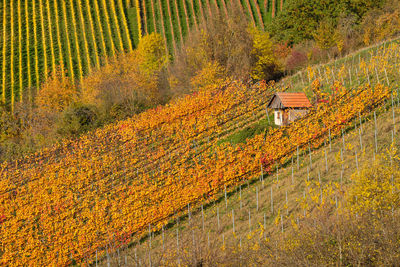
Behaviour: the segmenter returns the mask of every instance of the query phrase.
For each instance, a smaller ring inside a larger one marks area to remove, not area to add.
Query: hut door
[[[285,110],[281,113],[283,113],[282,116],[282,125],[288,125],[289,123],[289,112],[286,110]]]

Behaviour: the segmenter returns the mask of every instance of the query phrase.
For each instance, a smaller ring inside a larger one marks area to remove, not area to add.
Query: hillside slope
[[[183,41],[190,28],[223,9],[227,17],[230,5],[229,1],[181,0],[134,0],[74,0],[70,1],[60,0],[4,0],[0,5],[0,18],[2,22],[0,38],[0,86],[1,100],[13,107],[15,102],[33,98],[37,93],[41,83],[45,81],[49,73],[54,72],[59,66],[63,66],[67,71],[67,75],[75,81],[79,81],[94,68],[98,67],[106,63],[108,58],[123,52],[129,52],[137,46],[141,36],[153,32],[157,32],[163,35],[166,41],[166,46],[171,54]],[[270,20],[273,4],[279,10],[277,1],[260,1],[251,0],[238,2],[255,25],[262,26]]]
[[[279,166],[268,175],[264,175],[263,180],[258,177],[231,190],[226,196],[222,193],[214,201],[210,201],[197,208],[188,205],[186,214],[172,221],[158,232],[149,234],[142,239],[126,246],[116,242],[110,244],[106,254],[99,254],[95,260],[99,266],[113,265],[144,266],[154,265],[159,266],[195,266],[201,262],[203,266],[228,265],[250,265],[263,266],[275,263],[276,266],[291,264],[289,259],[275,259],[274,255],[268,255],[268,252],[275,249],[272,241],[278,240],[280,245],[289,243],[290,233],[304,227],[313,227],[311,223],[318,219],[318,213],[334,213],[336,208],[345,206],[347,190],[354,184],[354,175],[373,165],[378,155],[384,155],[386,164],[390,163],[387,151],[398,150],[400,146],[397,140],[399,133],[393,130],[400,127],[400,109],[398,103],[392,108],[390,104],[376,110],[376,123],[375,125],[373,111],[362,120],[361,125],[357,119],[339,138],[331,140],[327,139],[324,145],[308,153],[293,156],[293,160]],[[331,254],[336,263],[340,261],[339,256]],[[398,212],[398,207],[393,207],[393,212]],[[375,129],[379,137],[375,140]],[[393,112],[395,117],[395,124],[393,124]],[[282,247],[276,251],[287,249]],[[318,221],[318,228],[322,222]]]
[[[216,89],[187,96],[164,107],[160,107],[88,134],[77,140],[72,140],[17,161],[2,164],[0,183],[0,200],[2,263],[39,264],[67,264],[77,261],[94,261],[94,254],[103,255],[110,246],[121,246],[138,239],[147,232],[149,224],[154,232],[159,230],[172,219],[185,213],[189,204],[193,208],[216,198],[226,187],[229,192],[257,175],[273,171],[277,165],[284,164],[298,152],[302,154],[321,145],[329,137],[334,138],[361,116],[367,114],[390,97],[390,90],[378,83],[371,86],[363,84],[350,90],[335,82],[332,87],[334,94],[325,96],[319,105],[313,108],[308,116],[287,127],[276,129],[269,129],[268,133],[251,136],[246,143],[236,145],[228,141],[221,144],[219,140],[241,130],[243,126],[253,124],[265,115],[265,105],[273,93],[286,89],[272,84],[268,85],[262,84],[249,88],[238,82],[229,82]],[[387,47],[381,47],[375,56],[367,58],[368,65],[359,65],[358,75],[372,73],[362,66],[372,68],[378,63],[383,66],[377,74],[387,73],[388,82],[398,75],[397,57],[398,43]]]
[[[141,28],[143,34],[154,32],[160,33],[166,41],[166,44],[170,53],[173,54],[179,45],[181,45],[190,28],[194,27],[198,28],[199,25],[206,20],[215,17],[217,13],[227,17],[231,16],[232,5],[237,5],[247,16],[252,25],[264,28],[279,11],[283,9],[284,0],[249,0],[241,1],[237,0],[233,1],[221,0],[162,0],[158,1],[154,0],[144,0],[142,1],[131,1],[132,5],[139,8],[141,16]]]
[[[196,207],[188,205],[182,216],[178,216],[155,234],[146,235],[143,239],[125,246],[118,242],[110,243],[106,254],[98,257],[99,264],[104,265],[110,263],[114,265],[122,264],[143,266],[158,265],[174,266],[178,264],[185,265],[196,265],[200,263],[204,266],[212,266],[216,264],[236,265],[248,265],[253,260],[252,264],[263,266],[268,260],[272,264],[275,258],[267,252],[273,250],[273,244],[268,243],[270,239],[277,240],[284,238],[282,232],[291,231],[318,219],[316,213],[321,209],[344,206],[346,192],[354,182],[354,175],[373,165],[378,154],[382,154],[386,164],[398,165],[389,155],[400,148],[397,141],[400,119],[399,98],[395,91],[391,99],[377,110],[370,109],[366,116],[356,117],[348,127],[336,139],[326,136],[322,146],[314,150],[306,150],[302,153],[293,155],[290,160],[273,168],[269,175],[265,174],[231,189]],[[359,52],[366,60],[374,58],[381,60],[386,57],[384,51],[396,54],[396,45],[389,47],[387,43],[381,46]],[[351,57],[329,65],[315,67],[322,70],[337,64],[341,70],[343,65],[350,69],[352,57],[358,58],[358,53]],[[396,76],[381,76],[369,77],[370,81],[379,79],[391,84],[398,79],[395,72]],[[348,77],[347,84],[358,83],[362,76]],[[332,258],[339,262],[339,255],[332,254]],[[397,60],[387,62],[397,67]],[[275,260],[285,265],[285,259]],[[372,63],[368,62],[371,69],[376,69]],[[292,82],[301,77],[291,77]],[[392,212],[397,212],[397,207],[392,207]],[[148,230],[153,230],[153,225],[149,225]],[[384,68],[389,68],[388,64],[383,64]],[[363,81],[368,81],[368,77],[363,77]],[[291,242],[286,239],[286,245]],[[300,79],[299,83],[306,83]],[[264,246],[262,251],[259,246]],[[358,92],[355,88],[354,93]]]
[[[0,6],[0,11],[2,22],[2,33],[0,39],[1,48],[0,58],[2,74],[1,78],[1,92],[3,102],[12,103],[30,98],[35,95],[40,85],[46,78],[49,72],[54,72],[58,65],[64,66],[71,78],[78,81],[93,68],[98,67],[106,62],[107,58],[123,51],[130,51],[138,44],[134,37],[138,35],[138,30],[126,19],[129,8],[125,0],[104,1],[100,0],[76,0],[72,1],[56,0],[36,0],[30,1],[14,0],[8,1],[4,0]]]
[[[85,225],[89,226],[89,211],[95,209],[99,211],[91,220],[94,228],[99,226],[99,220],[105,222],[103,235],[110,229],[107,220],[103,221],[105,215],[118,224],[122,218],[114,213],[114,204],[125,205],[129,202],[141,206],[142,212],[146,213],[148,202],[138,202],[142,194],[148,194],[149,186],[154,182],[161,184],[170,183],[167,178],[173,178],[179,170],[175,168],[182,164],[181,169],[193,163],[193,157],[203,150],[209,150],[217,137],[257,119],[271,93],[271,87],[264,85],[250,90],[241,84],[232,83],[222,91],[206,92],[184,98],[168,106],[149,111],[130,119],[97,131],[78,140],[66,141],[64,145],[45,150],[16,162],[4,164],[1,181],[1,191],[2,215],[6,218],[1,227],[5,230],[8,226],[19,227],[17,222],[20,215],[26,218],[42,217],[44,225],[52,225],[56,222],[69,225],[68,229],[60,226],[66,233],[58,235],[66,237],[61,243],[74,243],[76,231]],[[71,247],[63,256],[58,259],[48,253],[49,258],[39,255],[35,258],[24,258],[35,263],[38,260],[67,262],[73,250],[78,252],[81,259],[85,252],[80,248]],[[165,220],[161,217],[147,216],[143,217],[135,212],[130,219],[133,233],[140,230],[141,221],[155,218]],[[16,218],[8,200],[20,196],[24,207]],[[83,235],[93,238],[89,243],[105,246],[110,238],[120,231],[116,227],[103,241],[88,233]],[[26,233],[21,229],[21,238],[27,241],[35,239],[30,225]],[[48,187],[39,186],[44,180],[48,180]],[[132,189],[137,193],[127,193]],[[92,226],[85,230],[93,231]],[[170,212],[166,210],[165,219]],[[48,197],[52,199],[51,203],[47,201]],[[43,202],[47,202],[44,209]]]

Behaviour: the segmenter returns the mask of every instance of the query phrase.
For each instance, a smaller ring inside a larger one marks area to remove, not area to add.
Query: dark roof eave
[[[312,107],[283,107],[281,108],[272,108],[275,109],[279,109],[283,110],[288,109],[308,109]]]
[[[270,106],[273,101],[276,96],[277,98],[277,94],[275,93],[269,101],[267,105],[267,108],[270,108]]]

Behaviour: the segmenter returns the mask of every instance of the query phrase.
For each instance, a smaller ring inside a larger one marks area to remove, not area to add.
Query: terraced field
[[[2,101],[12,105],[17,101],[34,96],[39,85],[47,78],[47,74],[56,69],[59,64],[65,66],[69,76],[78,81],[93,68],[105,63],[108,57],[112,56],[119,52],[132,50],[137,42],[138,31],[127,17],[129,13],[128,4],[123,0],[106,1],[102,0],[73,0],[69,1],[59,0],[4,0],[0,5],[0,17],[2,21],[0,43],[1,49],[0,56],[1,72],[0,78]]]
[[[153,32],[157,32],[163,35],[166,40],[168,51],[172,54],[176,48],[183,40],[188,31],[192,27],[198,27],[198,24],[217,13],[221,13],[225,16],[229,16],[232,3],[238,4],[248,16],[251,23],[259,27],[264,28],[266,24],[270,22],[277,12],[283,8],[284,0],[236,0],[232,1],[224,0],[144,0],[142,1],[131,1],[131,5],[137,8],[142,17],[142,30],[144,34]]]
[[[190,28],[194,27],[217,12],[221,12],[228,17],[231,1],[223,0],[74,0],[69,1],[61,0],[2,0],[0,4],[0,20],[2,21],[0,39],[0,80],[2,101],[13,107],[15,102],[34,97],[41,83],[47,79],[49,73],[53,71],[60,65],[64,66],[69,76],[75,81],[79,81],[94,68],[106,63],[108,57],[112,57],[121,52],[129,52],[137,46],[141,36],[153,32],[161,33],[166,41],[166,49],[172,54],[183,41]],[[235,0],[244,10],[253,24],[262,27],[282,8],[283,1],[271,0]]]

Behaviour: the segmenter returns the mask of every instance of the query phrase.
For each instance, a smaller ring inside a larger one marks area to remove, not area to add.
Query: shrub
[[[304,53],[298,50],[293,49],[291,53],[287,59],[286,64],[286,69],[289,71],[294,71],[306,66],[307,62],[308,62],[307,55]]]
[[[382,41],[395,36],[400,33],[400,1],[395,0],[389,1],[383,9],[373,10],[367,13],[363,20],[362,27],[362,32],[363,40],[365,45],[369,45],[375,42]]]
[[[324,50],[328,50],[336,44],[336,38],[337,36],[335,26],[333,22],[328,20],[323,20],[325,21],[321,21],[321,22],[313,34],[313,37],[318,47]]]
[[[120,55],[114,59],[110,59],[108,64],[93,72],[82,80],[82,101],[88,104],[95,105],[102,113],[108,115],[113,109],[115,114],[115,110],[124,110],[125,115],[132,115],[137,113],[143,111],[144,107],[151,107],[160,104],[165,103],[168,89],[165,86],[164,77],[165,79],[164,70],[168,61],[165,52],[164,44],[163,40],[159,34],[153,33],[142,38],[140,43],[138,49],[130,53]],[[116,116],[111,116],[111,118],[122,118],[118,115]]]
[[[113,120],[120,120],[125,119],[133,114],[136,114],[142,112],[151,107],[144,101],[139,98],[129,98],[121,102],[115,104],[111,106],[109,114],[109,119]]]
[[[189,93],[194,80],[200,80],[200,77],[194,77],[203,72],[223,73],[224,78],[232,77],[236,79],[247,80],[254,63],[254,56],[252,55],[253,45],[253,39],[249,30],[248,20],[243,12],[235,3],[231,3],[232,7],[228,10],[232,13],[227,17],[222,14],[218,14],[199,25],[199,30],[193,28],[187,37],[185,42],[177,52],[174,58],[174,62],[169,66],[169,78],[172,92],[176,95],[184,93]],[[217,80],[213,83],[217,84],[220,80]],[[219,79],[222,76],[217,75]]]
[[[277,246],[265,246],[267,254],[275,256],[269,258],[270,264],[280,266],[284,265],[289,266],[293,265],[310,266],[397,266],[400,259],[399,247],[400,243],[400,197],[399,193],[400,185],[400,174],[398,166],[398,157],[393,144],[386,154],[379,155],[372,165],[368,163],[352,175],[352,183],[345,190],[345,199],[337,210],[334,201],[326,201],[322,206],[318,207],[298,225],[294,227],[283,236],[277,237],[268,244],[276,242]]]
[[[399,248],[400,232],[399,213],[395,213],[391,216],[386,216],[378,220],[371,214],[358,215],[347,213],[332,215],[329,209],[326,206],[324,209],[314,213],[311,217],[304,219],[300,224],[299,228],[295,229],[281,237],[277,237],[269,243],[271,246],[262,247],[261,251],[272,256],[266,258],[269,266],[396,266],[400,259]],[[274,242],[278,245],[273,246]]]
[[[400,207],[400,196],[398,193],[400,189],[400,173],[397,167],[385,163],[380,155],[371,166],[366,166],[359,172],[355,172],[352,176],[353,185],[348,192],[348,197],[349,209],[355,214],[359,214],[359,215],[370,212],[371,213],[378,217],[385,213],[390,212],[396,207]],[[393,162],[397,158],[394,146],[392,146],[391,151],[387,157],[391,157]]]
[[[74,104],[65,110],[57,123],[57,132],[64,136],[75,136],[94,128],[98,122],[98,116],[97,111],[94,106],[87,105],[83,104]]]
[[[6,140],[14,138],[20,135],[20,127],[19,120],[15,118],[11,112],[7,110],[7,109],[4,105],[0,105],[0,141],[1,143],[5,141]]]
[[[166,65],[168,61],[168,57],[166,54],[164,41],[161,35],[157,33],[152,33],[147,35],[142,38],[137,50],[139,58],[140,66],[142,71],[150,76],[157,75]]]
[[[212,63],[210,62],[200,70],[197,73],[191,80],[191,84],[192,88],[190,88],[194,91],[201,90],[205,90],[214,86],[221,84],[224,78],[224,69],[216,62]]]
[[[284,66],[279,66],[278,60],[275,54],[274,48],[274,44],[270,38],[269,33],[260,30],[256,28],[252,28],[251,33],[253,41],[253,46],[252,53],[255,58],[255,62],[252,68],[251,73],[251,78],[258,80],[266,80],[268,81],[276,78],[281,75],[281,70]]]
[[[69,78],[66,78],[66,74],[63,67],[58,67],[55,72],[51,74],[49,78],[41,87],[36,99],[36,103],[39,109],[48,113],[59,112],[63,111],[67,107],[77,99],[77,92],[76,88],[73,83]]]

